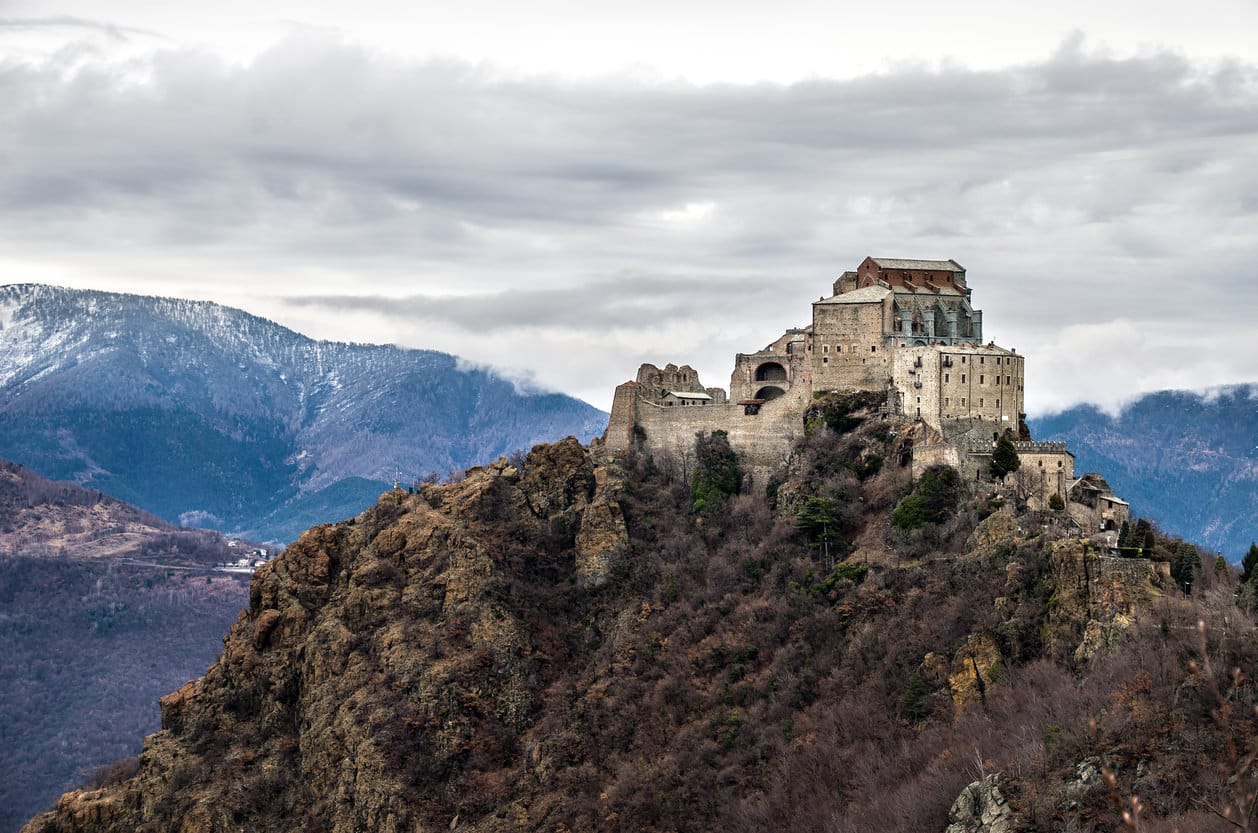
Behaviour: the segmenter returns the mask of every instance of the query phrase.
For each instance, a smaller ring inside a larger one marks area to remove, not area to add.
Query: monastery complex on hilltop
[[[983,341],[983,314],[972,306],[965,268],[953,260],[918,260],[867,257],[854,271],[846,271],[833,283],[831,295],[814,301],[810,325],[788,331],[760,351],[737,355],[728,390],[703,386],[692,367],[641,365],[636,378],[617,387],[604,443],[613,452],[636,446],[652,452],[684,454],[693,448],[695,434],[722,430],[755,478],[762,479],[785,462],[804,428],[802,414],[817,394],[833,391],[878,391],[886,394],[885,416],[914,426],[913,474],[930,464],[947,463],[971,478],[985,479],[994,443],[1007,430],[1012,431],[1023,467],[1038,472],[1041,501],[1056,493],[1066,499],[1083,487],[1098,506],[1099,524],[1117,526],[1126,516],[1126,504],[1111,495],[1095,496],[1095,480],[1075,479],[1074,458],[1063,443],[1032,442],[1024,422],[1024,358],[1014,350]]]

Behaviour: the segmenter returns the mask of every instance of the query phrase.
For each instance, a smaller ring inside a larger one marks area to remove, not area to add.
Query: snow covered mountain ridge
[[[0,287],[0,454],[51,476],[97,487],[170,519],[196,519],[222,529],[289,538],[307,523],[354,515],[399,473],[405,479],[461,468],[571,433],[584,440],[602,432],[607,416],[584,402],[556,393],[522,393],[509,380],[444,353],[387,346],[316,341],[270,321],[214,303],[22,284]]]

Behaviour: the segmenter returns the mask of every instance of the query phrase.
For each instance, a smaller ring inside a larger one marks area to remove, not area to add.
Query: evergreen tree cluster
[[[940,465],[927,468],[918,480],[913,493],[901,500],[891,515],[890,522],[893,527],[905,531],[919,528],[929,524],[943,523],[955,510],[961,495],[961,478],[953,467]]]
[[[740,492],[741,474],[735,454],[728,441],[727,432],[715,429],[710,435],[696,434],[695,450],[696,466],[691,488],[691,509],[697,514],[709,513],[724,506],[729,497]]]
[[[989,467],[992,477],[998,480],[1020,468],[1020,459],[1016,451],[1011,432],[1006,430],[998,440],[994,449],[992,459]]]

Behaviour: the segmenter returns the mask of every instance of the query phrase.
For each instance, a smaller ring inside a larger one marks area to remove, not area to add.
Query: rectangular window
[[[949,373],[945,373],[945,377],[944,381],[949,383],[950,379],[950,375]]]
[[[964,407],[966,403],[966,401],[964,397],[962,397],[961,400],[960,404]]]
[[[836,353],[841,353],[841,345],[836,345]]]
[[[962,373],[964,374],[961,374],[961,382],[963,385],[966,381],[966,374]]]
[[[979,402],[980,407],[983,407],[985,403],[984,399],[982,398],[980,398],[980,404]]]
[[[967,356],[963,355],[962,357],[962,361],[963,365],[967,360]]]
[[[823,357],[823,364],[828,364],[829,359],[828,355],[827,357]]]
[[[871,353],[875,353],[876,351],[876,346],[871,346]]]
[[[985,375],[981,373],[980,378],[980,384],[984,384],[985,382]]]
[[[999,409],[1000,407],[1000,401],[998,398],[996,401],[996,408]]]
[[[945,406],[947,406],[950,404],[949,397],[945,397]]]
[[[827,345],[823,345],[823,353],[828,353],[829,351],[829,346]]]
[[[1010,380],[1010,376],[1006,375],[1005,378],[1005,384],[1007,385],[1011,383]]]

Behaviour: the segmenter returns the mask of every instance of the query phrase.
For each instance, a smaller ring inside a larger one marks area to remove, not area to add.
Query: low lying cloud
[[[1249,348],[1216,345],[1230,331],[1242,344],[1258,299],[1258,67],[1236,62],[1202,66],[1165,52],[1118,60],[1089,52],[1073,39],[1047,61],[1000,71],[910,68],[849,80],[750,86],[515,77],[460,63],[409,63],[305,33],[242,65],[178,49],[112,61],[86,46],[36,61],[0,61],[0,212],[0,262],[9,276],[56,274],[64,283],[209,298],[239,305],[320,336],[431,347],[513,370],[606,407],[612,387],[644,360],[692,362],[710,384],[724,384],[735,350],[754,350],[810,316],[808,304],[867,254],[954,258],[965,264],[990,336],[1028,355],[1028,407],[1037,412],[1088,399],[1112,407],[1139,392],[1165,386],[1195,387],[1256,379]]]

